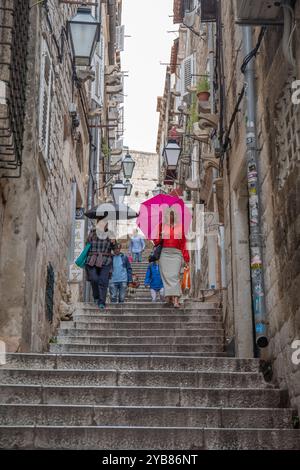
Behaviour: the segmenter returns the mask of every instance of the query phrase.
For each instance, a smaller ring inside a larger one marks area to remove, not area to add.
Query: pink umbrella
[[[160,194],[147,200],[141,204],[139,215],[137,219],[137,224],[147,238],[152,240],[158,238],[159,234],[159,226],[165,222],[168,223],[168,218],[171,211],[175,212],[176,222],[181,224],[183,233],[187,236],[192,219],[192,215],[182,199],[180,198],[164,194]]]

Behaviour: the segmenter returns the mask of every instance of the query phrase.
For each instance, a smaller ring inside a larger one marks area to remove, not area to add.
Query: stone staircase
[[[280,390],[265,382],[260,372],[258,360],[226,357],[221,312],[214,303],[195,304],[189,301],[179,310],[164,307],[159,303],[150,303],[150,292],[141,286],[123,306],[111,305],[104,313],[92,304],[80,304],[76,306],[72,321],[61,323],[56,344],[51,344],[49,354],[8,354],[6,365],[0,366],[0,449],[183,449],[190,450],[213,449],[300,449],[300,431],[292,428],[293,410],[286,407]],[[139,272],[143,280],[147,264],[134,264],[134,272]]]

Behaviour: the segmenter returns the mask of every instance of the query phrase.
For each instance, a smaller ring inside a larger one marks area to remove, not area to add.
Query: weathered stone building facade
[[[179,46],[171,58],[171,64],[182,64],[173,68],[175,87],[170,86],[169,97],[176,96],[174,105],[161,111],[160,128],[168,122],[168,129],[176,128],[183,150],[177,174],[177,184],[191,191],[194,203],[203,203],[205,212],[215,214],[214,228],[206,238],[203,246],[192,253],[193,297],[203,298],[203,289],[215,288],[216,298],[222,293],[223,315],[228,346],[239,357],[250,357],[258,353],[272,368],[274,381],[287,390],[292,406],[300,407],[300,367],[292,361],[292,343],[300,337],[300,319],[299,290],[300,286],[299,257],[300,226],[299,163],[300,107],[292,98],[300,71],[299,41],[300,27],[300,1],[290,1],[286,8],[275,4],[267,12],[257,9],[260,15],[265,14],[269,16],[255,18],[255,5],[241,12],[241,3],[232,0],[211,2],[200,1],[190,2],[174,0],[174,22],[179,24]],[[248,131],[246,127],[248,90],[244,85],[245,43],[244,29],[246,24],[252,24],[252,65],[255,70],[255,99],[253,103],[256,119],[258,178],[257,194],[260,205],[253,207],[250,199],[252,187],[247,161]],[[266,306],[265,322],[269,344],[266,348],[259,349],[255,346],[254,313],[256,307],[252,301],[254,287],[251,276],[258,266],[251,258],[249,231],[258,214],[260,218],[260,237],[262,248],[262,268],[264,285],[260,286]],[[195,105],[193,93],[197,90],[197,81],[193,77],[207,73],[210,85],[210,98],[208,102]],[[182,89],[184,62],[193,54],[193,66],[187,73],[189,82],[188,89]],[[188,136],[192,139],[189,151],[185,150]],[[203,126],[206,114],[212,123]],[[189,122],[192,118],[193,128]]]
[[[26,74],[20,75],[22,81],[13,92],[19,97],[22,90],[26,93],[24,129],[21,156],[21,175],[18,179],[7,178],[15,175],[6,163],[6,169],[1,166],[0,193],[0,338],[6,342],[9,351],[41,351],[47,349],[48,343],[58,324],[66,302],[82,298],[83,283],[70,278],[70,267],[74,260],[76,242],[74,238],[76,209],[91,206],[98,202],[106,177],[103,172],[109,167],[109,155],[103,151],[102,141],[113,147],[113,137],[109,140],[108,116],[109,110],[109,99],[122,89],[104,88],[105,66],[109,77],[121,67],[116,36],[116,29],[120,23],[122,1],[108,2],[99,1],[98,7],[93,7],[92,14],[101,24],[100,39],[91,68],[74,67],[67,23],[76,13],[77,7],[70,3],[53,0],[38,2],[30,8],[29,2],[23,2],[22,19],[27,19],[28,41],[22,35],[20,20],[17,15],[18,3],[13,0],[5,0],[0,16],[0,21],[11,25],[10,47],[0,49],[1,64],[6,62],[8,71],[18,53],[18,42],[24,41]],[[8,112],[12,78],[3,66],[0,77],[1,91],[1,116]],[[0,137],[2,150],[8,144],[2,129]],[[2,28],[0,32],[2,44],[7,40],[7,32]],[[15,133],[15,118],[12,114],[10,123]]]

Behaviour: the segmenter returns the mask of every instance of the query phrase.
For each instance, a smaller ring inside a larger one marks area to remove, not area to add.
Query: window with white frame
[[[195,77],[195,56],[196,55],[192,54],[183,59],[181,66],[181,70],[180,75],[182,89],[181,91],[181,95],[184,96],[189,93],[188,87],[195,85],[196,82]]]

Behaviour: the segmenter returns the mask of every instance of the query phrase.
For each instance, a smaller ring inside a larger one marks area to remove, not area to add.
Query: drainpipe
[[[266,330],[266,307],[265,302],[264,271],[262,257],[262,248],[261,235],[262,231],[260,207],[260,194],[258,172],[257,137],[256,120],[256,98],[254,68],[253,58],[248,64],[245,70],[246,100],[247,117],[246,126],[246,149],[249,206],[250,238],[250,246],[252,298],[252,305],[254,318],[256,343],[258,347],[263,348],[268,345],[268,340]],[[251,26],[243,26],[243,33],[244,53],[246,57],[253,50],[252,31]]]
[[[210,95],[211,111],[213,114],[215,109],[214,88],[214,74],[215,66],[214,35],[214,27],[213,23],[209,23],[208,26],[208,45],[209,53],[210,81]]]
[[[116,32],[116,0],[109,0],[108,3],[109,26],[109,39],[108,50],[109,64],[111,65],[115,65],[115,54]]]
[[[221,289],[225,289],[227,285],[226,276],[226,264],[225,245],[225,232],[224,225],[219,225],[219,238],[221,257]]]
[[[94,205],[95,178],[97,164],[98,146],[102,144],[100,143],[97,128],[89,129],[89,164],[87,196],[87,210],[91,209]],[[86,274],[84,274],[84,283],[83,296],[84,302],[90,301],[90,294],[91,290],[90,283],[86,279]],[[98,5],[96,8],[96,16],[97,20],[101,23],[101,7]],[[92,226],[89,218],[86,225],[86,238]],[[91,109],[96,109],[98,105],[94,100],[91,100]]]
[[[87,210],[91,209],[94,205],[94,186],[95,168],[97,151],[98,141],[97,131],[95,127],[90,133],[90,139],[89,162],[89,175],[87,193]],[[88,302],[90,299],[90,286],[89,282],[85,278],[84,285],[84,293],[83,291],[84,302]],[[91,223],[89,218],[86,225],[86,238],[91,228]]]

